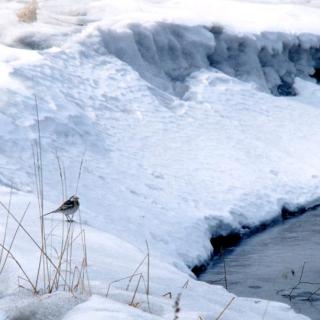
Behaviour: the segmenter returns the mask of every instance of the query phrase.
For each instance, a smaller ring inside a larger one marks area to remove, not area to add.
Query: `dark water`
[[[240,296],[253,297],[283,302],[292,305],[296,312],[305,314],[314,320],[320,320],[320,209],[290,220],[241,242],[237,248],[225,250],[224,258],[226,269],[228,290]],[[225,285],[223,257],[215,257],[207,271],[200,276],[200,280],[210,283],[215,283]],[[291,290],[299,281],[302,274],[302,282],[292,291]],[[310,294],[319,288],[318,292],[310,298]],[[291,293],[291,301],[288,296]]]

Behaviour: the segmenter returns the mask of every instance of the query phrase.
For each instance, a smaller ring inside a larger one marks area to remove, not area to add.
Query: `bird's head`
[[[76,201],[80,200],[79,199],[79,197],[75,195],[72,195],[69,200]]]

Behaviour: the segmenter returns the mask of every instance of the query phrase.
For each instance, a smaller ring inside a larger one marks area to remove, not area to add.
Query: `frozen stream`
[[[289,220],[268,230],[241,242],[239,246],[233,249],[228,249],[225,253],[225,261],[228,290],[240,296],[255,297],[290,303],[297,312],[305,314],[314,320],[320,320],[320,288],[318,294],[313,295],[309,302],[310,294],[320,287],[320,210],[318,209],[297,218]],[[200,280],[225,285],[224,274],[224,265],[222,257],[215,257],[206,272],[200,276]],[[299,280],[301,273],[303,282],[319,283],[316,284],[301,283],[291,294],[291,302],[287,295]],[[304,265],[304,270],[302,274],[302,266]]]

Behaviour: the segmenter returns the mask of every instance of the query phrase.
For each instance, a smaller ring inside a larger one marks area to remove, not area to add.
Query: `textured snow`
[[[257,1],[211,0],[198,0],[195,6],[194,0],[142,0],[138,1],[124,0],[113,1],[109,0],[80,0],[76,2],[69,0],[59,2],[51,0],[39,1],[38,23],[28,25],[17,22],[16,13],[27,1],[18,1],[2,0],[1,15],[1,29],[0,42],[16,46],[33,46],[42,48],[55,45],[60,45],[71,35],[81,31],[91,24],[96,22],[104,24],[115,29],[120,29],[131,23],[136,22],[146,24],[161,21],[192,26],[199,25],[205,25],[209,26],[213,24],[224,25],[231,31],[238,33],[259,33],[265,31],[272,31],[290,33],[319,33],[320,29],[318,21],[319,13],[319,5],[317,0],[309,1],[261,1],[257,4]]]
[[[1,310],[4,310],[4,314],[0,312],[0,320],[19,319],[23,319],[44,320],[42,319],[52,320],[61,319],[66,313],[77,305],[85,300],[84,298],[75,297],[71,293],[57,292],[49,295],[35,296],[29,293],[22,291],[16,294],[8,295],[0,299],[0,306]]]
[[[97,40],[100,48],[104,48],[110,53],[129,64],[145,79],[162,90],[181,96],[187,90],[184,81],[193,72],[202,68],[213,67],[218,69],[231,76],[257,84],[259,89],[277,95],[292,95],[296,94],[293,84],[296,77],[309,78],[320,65],[320,37],[312,34],[292,35],[281,33],[264,32],[260,35],[237,35],[228,33],[221,27],[214,26],[210,28],[197,26],[184,26],[167,23],[160,23],[153,26],[145,26],[137,24],[130,24],[126,30],[115,31],[99,26],[97,30]]]
[[[113,281],[132,274],[145,255],[146,248],[129,242],[105,232],[86,226],[86,239],[89,258],[89,275],[91,283],[91,289],[94,294],[87,302],[81,303],[85,297],[78,298],[63,292],[57,292],[53,295],[35,296],[22,289],[16,291],[18,270],[12,261],[0,277],[1,284],[0,291],[0,309],[11,319],[31,317],[36,320],[49,319],[102,319],[109,316],[115,319],[170,319],[174,317],[173,307],[175,298],[181,294],[179,319],[193,319],[200,316],[204,319],[216,318],[234,295],[227,292],[224,288],[197,281],[184,272],[180,271],[171,264],[157,259],[156,254],[157,250],[155,246],[150,246],[151,257],[150,264],[150,294],[148,300],[144,292],[144,288],[140,286],[134,300],[136,307],[129,306],[137,283],[137,279],[133,280],[130,287],[126,290],[128,281],[123,281],[113,284],[106,299],[106,295],[108,284]],[[227,319],[258,319],[265,315],[265,319],[283,319],[287,317],[294,320],[307,319],[306,317],[296,314],[289,306],[279,303],[254,299],[236,297],[223,318]],[[37,268],[37,249],[33,244],[21,231],[14,246],[14,251],[30,277],[35,279]],[[25,226],[35,239],[39,239],[39,222],[36,215],[37,207],[36,201],[25,193],[15,192],[13,196],[14,201],[12,208],[19,218],[24,208],[26,201],[32,200],[30,211],[26,218]],[[59,237],[61,226],[59,217],[52,217],[47,225],[54,229],[52,243],[53,247],[59,245]],[[73,249],[73,261],[76,262],[81,256],[79,245],[75,241]],[[7,200],[8,189],[2,188],[1,193],[1,199]],[[147,266],[145,263],[140,270],[146,278],[147,274]],[[14,222],[10,221],[9,231],[14,233]],[[79,231],[79,225],[75,222],[74,229],[75,236]],[[67,311],[77,304],[80,304],[64,315]],[[173,297],[168,296],[169,292]]]
[[[107,283],[132,273],[145,254],[145,240],[149,243],[152,256],[151,316],[146,310],[145,296],[140,292],[141,309],[127,306],[133,293],[124,291],[123,284],[115,287],[108,300],[97,295],[70,312],[65,319],[110,317],[124,319],[173,318],[172,306],[174,301],[161,296],[170,291],[175,296],[182,291],[182,313],[184,319],[214,319],[233,296],[222,288],[195,281],[188,267],[204,262],[213,253],[209,240],[211,235],[265,222],[277,217],[283,204],[294,205],[317,198],[320,190],[319,137],[319,87],[307,77],[319,63],[320,10],[306,2],[279,4],[225,1],[181,1],[85,1],[72,2],[40,1],[39,22],[27,25],[18,22],[14,13],[26,2],[5,0],[1,9],[0,60],[0,167],[1,200],[8,202],[10,184],[17,190],[14,195],[14,212],[21,214],[26,203],[31,199],[32,205],[27,223],[28,230],[37,236],[37,222],[31,142],[36,138],[35,95],[38,99],[43,146],[45,212],[54,209],[61,200],[60,180],[55,154],[59,153],[66,169],[69,194],[74,193],[81,157],[86,157],[79,187],[82,217],[86,224],[91,279],[94,294],[104,295]],[[267,308],[266,319],[305,319],[284,305],[253,299],[237,298],[223,318],[228,319],[261,319]],[[34,276],[36,249],[20,234],[14,250],[27,267],[27,271]],[[0,295],[16,291],[18,270],[11,262],[10,267],[0,278]],[[286,79],[298,94],[296,97],[276,97],[270,94]],[[181,289],[187,279],[190,284],[186,290]],[[0,228],[1,235],[4,227],[2,214]],[[14,224],[11,220],[10,231],[14,232]]]
[[[152,315],[144,313],[137,309],[113,302],[108,301],[107,304],[103,298],[94,296],[86,303],[77,307],[73,310],[64,318],[65,320],[86,319],[90,317],[98,320],[110,317],[113,319],[134,319],[153,320],[165,318],[168,319],[173,319],[172,306],[166,305],[162,302],[162,312]],[[243,314],[240,319],[244,319],[243,315],[246,314],[246,318],[260,319],[255,315],[263,316],[263,310],[258,299],[256,305],[248,304],[248,299],[243,298],[236,307],[236,303],[224,314],[223,319],[229,320],[238,319],[239,314]],[[283,319],[284,315],[290,319],[295,319],[298,317],[292,314],[287,306],[278,304],[278,310],[273,313],[272,317],[268,316],[268,313],[266,313],[265,319]],[[189,312],[183,311],[188,307],[190,307],[190,301],[186,308],[182,301],[181,307],[181,311],[178,318],[191,320],[200,315],[197,311]],[[202,307],[204,311],[201,313],[201,317],[205,319],[210,319],[217,317],[221,311],[213,312],[214,306],[209,309],[207,309],[204,304]],[[203,290],[200,294],[211,294],[207,290]],[[182,295],[188,295],[184,291]],[[249,313],[247,307],[251,308]],[[264,309],[267,307],[264,304]]]

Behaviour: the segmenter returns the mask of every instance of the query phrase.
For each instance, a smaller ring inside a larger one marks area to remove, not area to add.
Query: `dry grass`
[[[320,283],[318,282],[303,281],[302,279],[303,279],[306,262],[304,262],[302,266],[299,278],[296,284],[292,287],[290,291],[287,295],[282,295],[285,297],[289,298],[290,301],[295,299],[295,298],[299,297],[300,294],[299,293],[295,295],[294,294],[295,291],[302,288],[300,287],[304,285],[312,286],[316,286],[316,289],[312,291],[306,299],[307,300],[310,302],[312,302],[312,300],[315,295],[319,295],[320,289],[319,284],[320,286]]]
[[[216,319],[217,320],[223,319],[222,318],[223,314],[225,313],[234,301],[236,298],[237,297],[235,297],[231,298],[231,299],[220,313]]]
[[[176,298],[174,304],[173,309],[174,307],[174,316],[173,320],[178,320],[179,318],[179,314],[181,311],[180,303],[181,297],[181,293],[179,293]]]
[[[20,22],[27,23],[32,23],[38,20],[37,19],[38,4],[37,0],[33,0],[27,4],[17,13],[17,17]]]
[[[148,308],[149,313],[151,313],[149,298],[150,292],[150,251],[149,246],[146,240],[146,245],[147,253],[139,263],[131,275],[109,282],[106,293],[106,298],[108,298],[112,287],[115,283],[119,283],[123,282],[127,280],[126,291],[130,291],[130,289],[134,280],[137,279],[137,281],[133,289],[133,294],[131,299],[129,305],[136,308],[140,306],[140,302],[135,301],[138,292],[141,285],[143,285],[142,290],[146,296]],[[139,271],[144,267],[146,267],[146,272]]]
[[[18,280],[23,280],[27,284],[25,288],[32,291],[35,294],[42,294],[51,293],[58,290],[70,291],[72,294],[79,293],[86,293],[90,294],[90,287],[87,266],[87,255],[85,231],[83,227],[80,214],[80,223],[76,226],[72,223],[66,224],[64,218],[54,226],[52,219],[50,231],[48,233],[48,220],[44,220],[44,196],[42,144],[41,139],[41,132],[37,99],[35,98],[35,109],[37,129],[37,138],[32,147],[33,154],[34,172],[36,190],[38,202],[39,230],[39,234],[35,236],[30,233],[24,224],[24,219],[29,210],[29,202],[20,219],[11,211],[12,192],[11,190],[8,207],[0,200],[0,206],[6,214],[4,228],[4,235],[0,242],[0,274],[3,272],[7,264],[8,258],[15,262],[23,275]],[[20,260],[16,256],[12,249],[17,236],[19,232],[23,232],[27,238],[31,241],[38,253],[38,262],[33,276],[27,273],[26,268]],[[59,173],[61,178],[62,190],[66,191],[66,181],[62,166],[59,164]],[[10,240],[9,238],[9,223],[15,223],[15,228]],[[77,189],[79,182],[83,162],[82,158],[80,165],[77,184]],[[74,254],[76,242],[77,244],[77,254],[79,262],[75,262]],[[61,234],[52,234],[59,226],[61,230]],[[53,239],[54,236],[59,238],[55,247]]]

